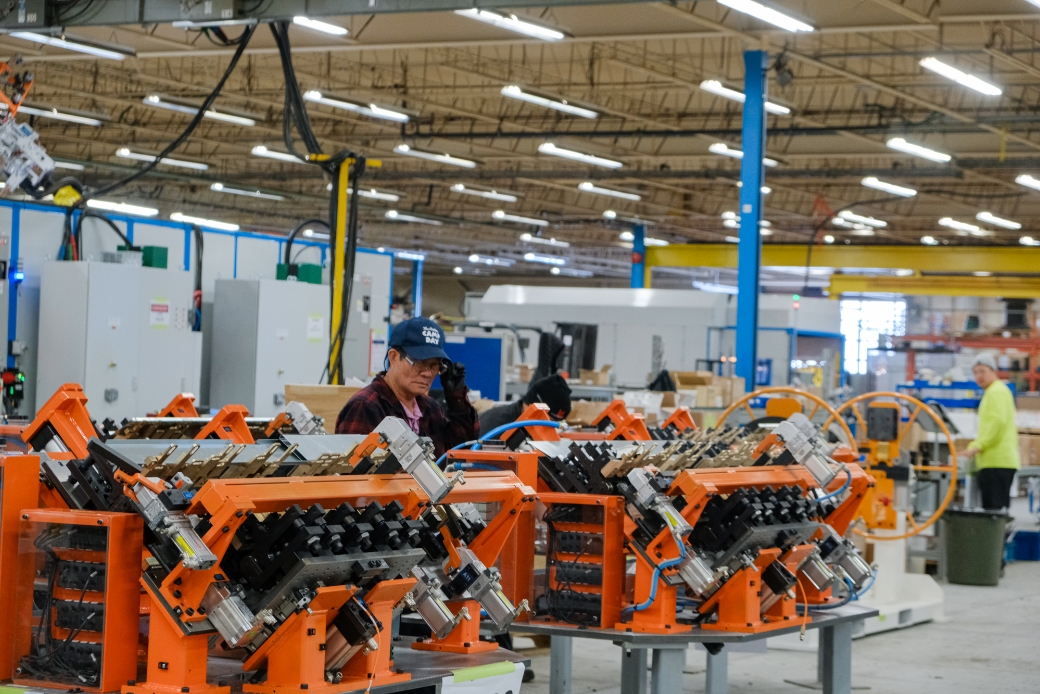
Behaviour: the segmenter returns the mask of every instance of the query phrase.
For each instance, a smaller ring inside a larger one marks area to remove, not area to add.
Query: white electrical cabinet
[[[37,406],[44,404],[64,383],[79,383],[88,397],[90,414],[98,421],[142,415],[159,410],[179,392],[198,392],[201,367],[201,334],[191,330],[193,281],[189,272],[92,261],[50,261],[43,265],[41,281],[36,397]]]
[[[274,416],[283,409],[285,384],[319,384],[328,359],[330,299],[328,286],[295,281],[261,279],[257,280],[217,280],[215,284],[210,382],[210,407],[216,409],[228,404],[244,404],[253,416]]]

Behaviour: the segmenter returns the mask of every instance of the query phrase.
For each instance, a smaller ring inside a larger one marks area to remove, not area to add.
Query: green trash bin
[[[946,544],[947,579],[950,583],[983,586],[994,586],[998,584],[1004,550],[1006,525],[1012,519],[1003,512],[959,509],[950,508],[944,513]]]

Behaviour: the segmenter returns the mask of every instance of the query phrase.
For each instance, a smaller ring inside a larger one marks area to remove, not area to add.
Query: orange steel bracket
[[[689,408],[685,406],[680,406],[664,421],[660,428],[665,429],[672,425],[679,433],[698,429],[698,428],[692,417]]]
[[[22,434],[22,440],[31,446],[34,439],[48,424],[69,452],[49,452],[50,458],[67,460],[86,458],[88,454],[87,447],[88,440],[98,435],[86,407],[87,399],[80,385],[66,382],[38,411],[37,416]]]
[[[157,417],[172,417],[176,418],[195,417],[200,416],[194,405],[195,397],[192,393],[179,393],[158,413]]]
[[[388,444],[383,435],[378,432],[371,432],[359,443],[354,448],[348,461],[349,465],[356,466],[367,457],[377,450],[387,448]]]
[[[29,72],[16,72],[11,65],[12,61],[16,67],[23,61],[20,56],[14,56],[11,62],[0,62],[0,80],[11,88],[12,96],[10,97],[2,90],[0,90],[0,101],[7,107],[10,117],[14,117],[23,103],[34,82],[33,74]]]
[[[260,669],[266,662],[266,680],[260,684],[243,684],[243,691],[258,694],[283,694],[306,691],[310,694],[344,691],[341,685],[327,682],[325,678],[326,650],[326,632],[341,608],[357,592],[354,586],[318,587],[316,595],[305,609],[290,616],[244,663],[243,670],[247,672]]]
[[[275,434],[284,426],[292,423],[292,419],[284,411],[279,413],[270,423],[265,430],[265,436],[269,438]]]
[[[398,672],[393,669],[391,631],[394,609],[417,582],[413,577],[380,582],[364,596],[364,603],[372,616],[383,625],[383,629],[374,637],[378,645],[377,649],[367,654],[356,655],[342,669],[342,681],[335,687],[335,691],[344,692],[363,689],[370,685],[374,687],[411,680],[411,674]]]
[[[39,457],[35,455],[17,455],[0,457],[0,614],[7,616],[14,615],[18,582],[20,517],[24,510],[35,508],[39,497]],[[0,619],[0,681],[10,680],[13,673],[15,620],[7,617]]]
[[[784,595],[778,603],[791,603],[778,608],[778,618],[767,617],[768,621],[763,620],[761,612],[761,570],[779,558],[781,550],[775,548],[761,549],[753,565],[742,569],[735,574],[698,609],[703,614],[708,614],[717,609],[718,617],[716,622],[701,624],[702,629],[716,631],[732,631],[746,633],[760,633],[787,627],[796,614],[794,601]]]
[[[838,534],[844,536],[852,522],[858,517],[861,506],[869,488],[873,487],[875,483],[873,478],[856,463],[846,463],[847,468],[852,475],[852,482],[846,497],[838,507],[825,520]],[[840,474],[831,485],[835,489],[840,487],[844,483],[840,478],[844,476]]]
[[[255,440],[250,432],[249,427],[245,419],[248,414],[248,409],[242,405],[227,405],[217,413],[207,425],[195,436],[196,440],[211,438],[227,440],[237,444],[254,444]]]
[[[591,424],[604,431],[608,426],[614,427],[608,436],[608,440],[645,441],[651,440],[651,436],[645,424],[645,417],[640,414],[629,413],[622,399],[614,399]]]
[[[495,650],[499,647],[497,642],[480,641],[480,623],[478,618],[460,622],[445,639],[441,640],[434,637],[412,643],[412,649],[420,650],[467,654],[491,651]],[[461,600],[447,603],[450,611],[455,615],[465,607],[471,615],[479,615],[481,607],[479,603],[474,600]]]
[[[517,421],[553,421],[550,415],[548,406],[542,403],[533,403],[523,411]],[[533,441],[559,441],[560,437],[556,428],[547,426],[537,426],[523,429]],[[499,435],[501,440],[507,441],[515,434],[516,430],[509,430]]]

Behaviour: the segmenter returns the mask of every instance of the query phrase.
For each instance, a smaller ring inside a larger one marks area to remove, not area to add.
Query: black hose
[[[285,247],[283,260],[287,268],[291,263],[291,251],[292,245],[297,235],[306,228],[312,225],[319,225],[328,230],[330,229],[329,225],[323,220],[315,218],[310,218],[299,223],[291,229],[287,237]]]
[[[202,325],[202,298],[203,246],[204,242],[202,229],[198,224],[193,224],[192,228],[196,243],[195,257],[196,261],[194,284],[193,301],[196,314],[196,318],[193,325],[193,332],[197,332],[201,331]]]

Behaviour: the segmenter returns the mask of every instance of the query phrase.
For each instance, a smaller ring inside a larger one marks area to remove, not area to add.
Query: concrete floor
[[[926,624],[855,640],[853,647],[853,686],[880,693],[949,694],[1040,692],[1040,562],[1020,562],[1009,565],[999,587],[987,588],[944,584],[946,621]],[[810,690],[787,683],[783,680],[815,680],[816,654],[773,650],[763,653],[731,652],[729,659],[730,694],[804,694]],[[620,690],[620,649],[608,643],[575,639],[572,694],[617,694]],[[705,651],[689,649],[688,653],[684,692],[702,692],[704,688]],[[547,650],[531,652],[536,680],[523,686],[523,694],[548,694],[549,656]],[[1019,527],[1030,527],[1028,516],[1016,508],[1014,514],[1020,520]],[[1017,507],[1025,500],[1016,500]]]

